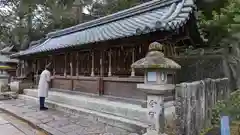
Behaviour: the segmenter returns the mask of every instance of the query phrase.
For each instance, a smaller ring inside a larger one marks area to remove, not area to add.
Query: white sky
[[[3,10],[7,11],[11,11],[11,7],[7,6],[3,7],[0,7],[0,10],[4,11]],[[89,12],[86,7],[84,8],[83,9],[83,13],[88,14],[89,14]]]
[[[89,14],[89,10],[88,12],[87,8],[83,8],[83,13],[88,14]]]

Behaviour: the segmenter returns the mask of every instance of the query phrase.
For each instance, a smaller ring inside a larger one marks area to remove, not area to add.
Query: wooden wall
[[[104,77],[102,81],[103,86],[102,84],[101,86],[101,81],[99,81],[100,77],[66,77],[66,78],[58,76],[59,77],[55,77],[52,81],[52,88],[57,89],[64,90],[81,92],[95,94],[100,95],[104,95],[122,98],[128,98],[145,100],[146,96],[144,92],[141,91],[136,87],[138,83],[143,83],[143,78],[124,78]],[[101,92],[101,88],[99,87],[102,87],[103,92]]]

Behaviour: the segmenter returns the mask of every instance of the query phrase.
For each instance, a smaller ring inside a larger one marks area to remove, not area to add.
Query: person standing
[[[48,92],[51,79],[50,67],[51,63],[46,66],[44,71],[41,72],[43,73],[41,73],[39,82],[38,87],[38,94],[40,105],[40,110],[46,110],[49,108],[45,107],[44,103],[45,105],[45,98],[48,97]]]

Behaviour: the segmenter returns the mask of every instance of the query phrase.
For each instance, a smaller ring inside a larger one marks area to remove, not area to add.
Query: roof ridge
[[[123,10],[116,13],[99,18],[88,22],[83,23],[67,28],[53,32],[48,33],[47,36],[49,38],[60,36],[78,31],[93,27],[107,23],[118,20],[138,14],[151,10],[153,10],[157,8],[171,4],[175,2],[182,1],[180,0],[152,0],[152,1],[141,4],[128,9]]]

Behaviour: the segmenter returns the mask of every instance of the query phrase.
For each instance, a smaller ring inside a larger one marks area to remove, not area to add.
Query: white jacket
[[[41,73],[39,82],[38,87],[38,97],[48,97],[49,84],[51,75],[50,73],[51,72],[45,69],[42,73]]]

